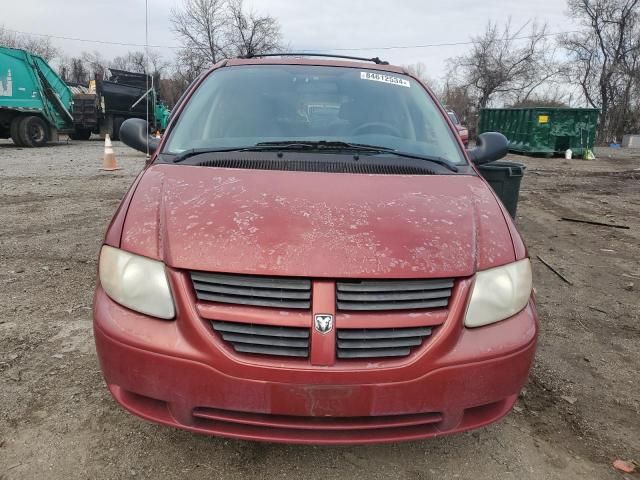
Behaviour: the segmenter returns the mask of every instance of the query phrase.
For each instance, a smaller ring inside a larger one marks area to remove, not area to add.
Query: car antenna
[[[328,54],[320,53],[287,52],[283,53],[250,54],[239,57],[240,58],[249,59],[253,58],[270,57],[317,57],[334,58],[354,60],[372,62],[378,65],[389,65],[389,62],[382,60],[378,57],[368,58],[351,56]]]
[[[149,49],[148,20],[148,0],[145,0],[145,67],[145,79],[147,94],[149,93],[149,76],[148,72],[149,68]],[[149,97],[145,98],[146,108],[146,112],[147,132],[149,128]],[[149,140],[149,136],[147,133],[146,138],[146,158],[148,162],[150,155]]]

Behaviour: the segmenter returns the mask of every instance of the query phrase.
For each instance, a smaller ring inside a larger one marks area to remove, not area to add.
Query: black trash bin
[[[512,217],[515,218],[516,214],[521,182],[526,167],[522,164],[516,163],[498,161],[479,166],[478,168],[481,174],[488,182],[501,200]]]

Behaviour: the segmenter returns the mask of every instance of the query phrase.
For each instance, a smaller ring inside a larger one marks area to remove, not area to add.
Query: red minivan
[[[468,430],[495,422],[509,412],[526,380],[534,357],[538,327],[532,291],[531,267],[525,246],[505,208],[474,166],[504,157],[508,144],[501,134],[482,134],[475,149],[466,151],[446,113],[429,89],[404,69],[374,59],[370,62],[307,57],[266,56],[222,61],[195,82],[176,107],[163,140],[148,139],[145,121],[130,119],[121,128],[121,138],[132,147],[156,151],[125,196],[108,229],[99,258],[99,278],[93,308],[95,339],[102,372],[112,396],[127,410],[150,421],[207,434],[273,442],[324,444],[351,444],[413,440]]]

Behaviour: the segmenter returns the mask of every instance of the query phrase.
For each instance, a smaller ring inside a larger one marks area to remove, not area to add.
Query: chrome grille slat
[[[338,349],[338,358],[344,359],[365,358],[401,357],[405,357],[410,354],[410,350],[409,346],[404,348],[392,348],[378,349],[356,350],[348,350]]]
[[[432,334],[432,327],[415,327],[413,328],[375,329],[347,329],[343,328],[337,330],[337,358],[342,359],[373,358],[398,357],[404,357],[409,355],[412,349],[421,346],[424,340]]]
[[[253,297],[252,298],[248,298],[226,295],[211,294],[204,292],[197,292],[198,298],[200,300],[222,303],[256,306],[290,309],[307,309],[311,306],[309,301],[295,301],[262,299]]]
[[[445,289],[453,287],[454,282],[453,279],[431,279],[427,280],[376,280],[346,281],[338,282],[340,290],[344,292],[376,292],[397,291],[420,290],[424,290]]]
[[[311,280],[302,278],[268,277],[198,272],[191,272],[191,277],[195,292],[198,300],[220,303],[289,309],[309,309],[311,302]]]
[[[432,329],[428,327],[417,327],[415,328],[381,329],[339,329],[337,335],[339,339],[376,339],[391,338],[422,337],[431,335]]]
[[[264,355],[277,356],[297,357],[306,358],[308,357],[308,349],[301,349],[281,347],[271,347],[243,344],[235,344],[234,348],[237,352],[244,353],[248,353]]]
[[[308,348],[308,339],[299,339],[288,337],[262,336],[256,335],[247,335],[227,333],[222,334],[223,339],[231,343],[238,343],[260,345],[267,345],[300,348]]]
[[[244,287],[273,288],[281,288],[303,290],[309,290],[311,283],[309,279],[299,278],[277,277],[266,277],[247,275],[224,274],[201,272],[192,272],[191,276],[194,281],[210,283],[217,283],[223,285],[232,285]]]
[[[400,347],[408,347],[421,345],[422,341],[420,337],[408,337],[408,338],[369,340],[338,340],[337,344],[339,348],[352,349],[356,349]]]
[[[392,292],[376,293],[341,293],[341,301],[397,301],[413,300],[432,299],[445,298],[451,296],[451,289],[442,290],[424,291]]]
[[[309,338],[309,330],[305,328],[270,326],[265,326],[252,324],[225,322],[213,322],[213,326],[216,331],[221,332],[236,333],[246,335],[275,336],[277,337],[300,338]]]
[[[216,294],[220,294],[234,296],[249,296],[265,298],[276,298],[280,296],[285,296],[289,299],[296,299],[309,300],[310,296],[310,291],[279,289],[253,288],[253,287],[246,288],[232,287],[228,287],[215,284],[209,284],[198,282],[194,282],[194,285],[197,291],[202,292],[210,292]]]
[[[444,299],[421,301],[405,301],[377,302],[373,301],[367,302],[352,302],[338,301],[337,304],[339,310],[349,311],[377,311],[400,310],[411,310],[435,308],[446,307],[448,304],[448,298]]]
[[[211,321],[212,328],[221,335],[222,339],[233,347],[236,352],[262,355],[307,358],[309,354],[309,337],[310,333],[308,328],[290,327],[250,324],[231,322]]]
[[[429,279],[407,280],[399,279],[397,280],[363,280],[337,281],[336,286],[337,309],[344,311],[376,311],[417,310],[447,307],[454,283],[454,279]]]

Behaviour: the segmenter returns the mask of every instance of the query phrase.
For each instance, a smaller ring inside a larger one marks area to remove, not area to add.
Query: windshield
[[[453,164],[467,164],[453,135],[436,105],[421,85],[411,78],[400,74],[388,74],[366,69],[296,65],[226,66],[213,72],[195,92],[172,131],[163,153],[176,154],[192,149],[242,148],[265,142],[312,141],[342,142],[372,145],[415,154],[442,158]]]

